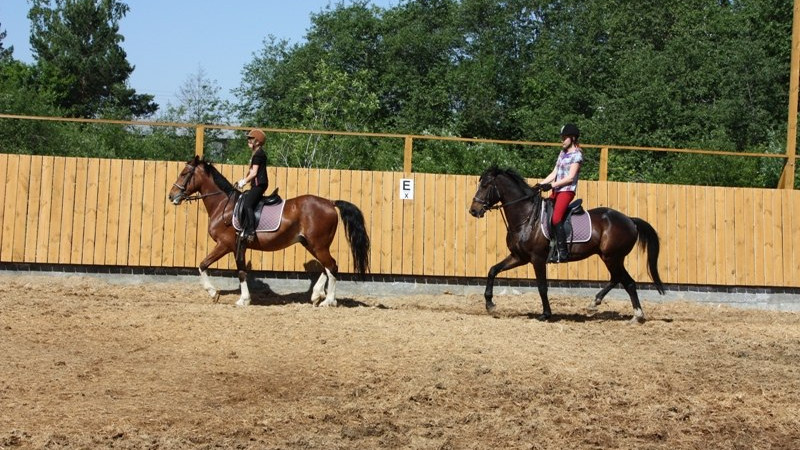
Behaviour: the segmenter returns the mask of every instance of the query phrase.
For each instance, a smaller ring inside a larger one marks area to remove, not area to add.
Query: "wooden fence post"
[[[410,136],[405,136],[404,148],[404,152],[403,173],[410,174],[412,170],[413,141],[413,138]]]
[[[205,125],[197,125],[196,128],[195,154],[202,159],[204,150],[204,137]]]
[[[598,177],[599,181],[607,181],[608,176],[607,171],[608,173],[608,163],[609,147],[602,147],[600,152],[599,173]]]

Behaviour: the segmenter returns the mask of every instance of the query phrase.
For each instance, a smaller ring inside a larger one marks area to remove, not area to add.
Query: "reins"
[[[197,194],[190,196],[186,196],[181,200],[189,202],[196,201],[197,201],[202,199],[208,197],[220,194],[224,194],[223,190],[210,193],[206,194]]]
[[[526,219],[512,229],[509,225],[504,208],[526,200],[535,199],[538,195],[541,200],[540,191],[536,190],[532,193],[528,194],[516,199],[505,203],[501,202],[492,206],[485,206],[487,202],[476,197],[473,200],[483,204],[485,211],[500,209],[504,224],[508,233],[514,233],[520,230],[524,226],[531,221],[532,216],[538,219],[538,214],[537,210],[540,209],[540,201],[534,201],[532,208]],[[493,180],[492,188],[499,193],[497,186]]]

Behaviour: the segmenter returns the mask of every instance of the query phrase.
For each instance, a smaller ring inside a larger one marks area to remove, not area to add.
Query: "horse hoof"
[[[330,299],[332,300],[326,300],[319,304],[320,307],[336,307],[337,305],[337,301],[334,299]]]
[[[235,304],[236,306],[241,307],[245,307],[250,305],[250,299],[245,300],[243,299],[239,299]]]
[[[598,304],[593,302],[594,303],[590,303],[586,308],[587,311],[593,312],[597,312],[599,308],[598,309]]]
[[[221,297],[221,293],[219,292],[214,292],[216,293],[212,294],[212,302],[215,303],[219,303],[220,297]]]
[[[551,314],[542,314],[537,317],[538,322],[539,321],[542,322],[549,321],[551,317]]]
[[[493,302],[489,301],[487,301],[485,306],[488,313],[492,314],[495,310],[495,306],[496,306]]]
[[[641,325],[645,323],[646,322],[646,318],[642,316],[634,316],[628,323],[632,325]]]

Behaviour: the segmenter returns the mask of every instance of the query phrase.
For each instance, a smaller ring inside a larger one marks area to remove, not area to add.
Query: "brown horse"
[[[312,290],[311,301],[315,306],[324,295],[325,299],[319,306],[336,306],[335,287],[338,270],[337,263],[330,253],[330,246],[336,233],[338,222],[336,207],[340,211],[348,241],[350,244],[356,272],[363,275],[367,272],[369,264],[369,241],[361,211],[353,204],[340,200],[334,201],[311,195],[303,195],[298,197],[286,200],[279,228],[273,232],[257,233],[255,240],[247,244],[247,248],[264,251],[277,251],[299,242],[322,264],[324,270]],[[212,297],[218,297],[218,291],[211,283],[207,274],[208,267],[224,256],[236,250],[237,238],[232,222],[234,205],[240,194],[226,178],[211,164],[195,156],[180,173],[167,197],[175,206],[186,200],[202,200],[209,216],[209,234],[217,244],[199,265],[202,284]],[[251,300],[246,278],[245,251],[240,251],[236,257],[236,264],[242,293],[235,305],[248,306]]]
[[[495,277],[501,272],[520,266],[529,262],[533,264],[539,293],[542,301],[543,313],[538,319],[547,320],[552,316],[547,295],[548,290],[546,265],[550,249],[549,240],[543,233],[540,225],[542,198],[539,185],[532,187],[519,175],[513,171],[491,167],[481,175],[478,188],[470,208],[470,213],[475,217],[481,218],[490,209],[502,208],[507,221],[508,232],[506,242],[511,254],[489,270],[485,296],[486,308],[490,313],[495,307],[492,298]],[[657,261],[660,247],[658,235],[651,225],[642,219],[630,217],[610,208],[597,208],[587,211],[591,219],[592,234],[588,242],[570,244],[570,261],[577,261],[598,254],[610,272],[611,280],[596,296],[589,308],[595,311],[608,292],[621,283],[630,297],[634,311],[633,323],[641,323],[646,320],[638,298],[635,282],[624,266],[624,260],[638,241],[643,249],[647,250],[649,272],[659,293],[664,294],[663,286],[658,273]]]

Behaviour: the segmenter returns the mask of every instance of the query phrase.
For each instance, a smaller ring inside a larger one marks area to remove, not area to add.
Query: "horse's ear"
[[[200,162],[200,158],[199,155],[195,155],[193,159],[189,161],[189,164],[196,165]]]

